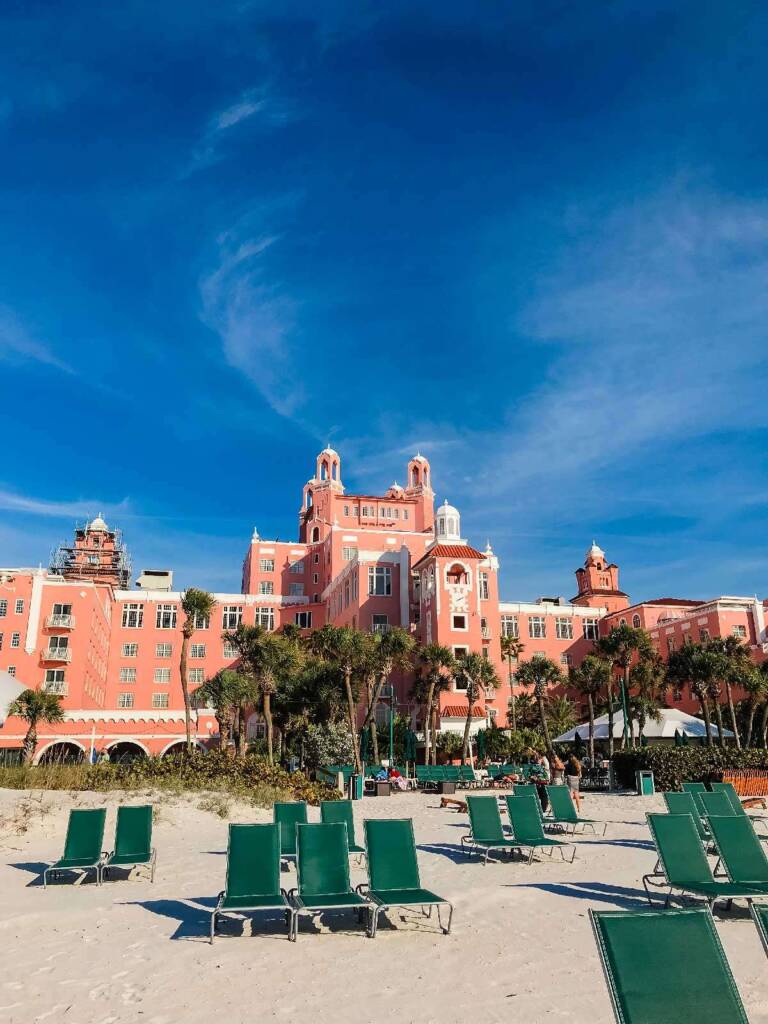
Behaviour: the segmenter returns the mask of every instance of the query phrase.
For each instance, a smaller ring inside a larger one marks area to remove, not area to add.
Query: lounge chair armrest
[[[357,886],[355,891],[362,896],[366,896],[368,891],[370,887],[368,883],[361,883]]]

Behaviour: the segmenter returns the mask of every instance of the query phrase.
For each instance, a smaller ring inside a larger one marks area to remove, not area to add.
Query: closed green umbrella
[[[689,746],[689,741],[688,734],[683,730],[681,733],[681,746]]]
[[[411,761],[415,762],[416,758],[416,751],[417,737],[415,732],[409,728],[406,731],[404,737],[404,756],[406,761]]]
[[[648,744],[648,740],[645,735],[641,732],[640,739],[640,743],[641,747],[646,747]]]
[[[674,739],[674,745],[679,748],[682,744],[682,738],[679,730],[675,730]]]
[[[367,762],[369,757],[370,749],[370,732],[368,728],[366,728],[361,731],[360,738],[360,757],[362,762]]]
[[[476,733],[476,740],[477,758],[481,760],[485,758],[486,754],[486,731],[481,729]]]

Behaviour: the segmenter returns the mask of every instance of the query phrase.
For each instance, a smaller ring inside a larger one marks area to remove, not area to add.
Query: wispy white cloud
[[[117,517],[130,511],[130,504],[127,498],[118,503],[105,502],[99,499],[79,499],[71,501],[63,501],[32,497],[0,489],[0,509],[11,512],[46,517],[72,519],[92,517],[99,513],[105,516]]]
[[[75,372],[68,364],[58,358],[48,346],[38,340],[11,309],[5,306],[0,306],[0,360],[15,361],[34,361],[71,374]]]
[[[278,281],[272,280],[264,261],[269,250],[279,242],[279,236],[264,234],[241,238],[235,230],[220,236],[217,243],[217,256],[214,268],[200,280],[199,286],[202,303],[202,321],[219,336],[226,361],[246,376],[256,387],[270,407],[281,416],[292,417],[302,403],[304,395],[302,383],[293,363],[290,336],[295,320],[295,304]]]

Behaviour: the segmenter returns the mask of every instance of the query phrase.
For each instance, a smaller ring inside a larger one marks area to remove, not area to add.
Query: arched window
[[[468,583],[468,574],[464,567],[460,563],[456,563],[448,569],[446,576],[448,583],[453,585],[460,584],[464,584]]]
[[[328,479],[328,463],[326,459],[324,459],[321,464],[320,478],[323,482]]]
[[[338,464],[334,461],[331,468],[332,476],[333,481],[338,479]]]
[[[428,487],[429,481],[429,472],[426,468],[424,471],[423,477],[424,485]]]
[[[313,501],[313,496],[311,491],[308,491],[306,495],[306,508],[311,508]]]
[[[449,517],[447,523],[448,521],[448,533],[451,535],[456,535],[457,531],[457,520],[453,517]]]
[[[311,539],[313,544],[320,540],[320,530],[318,526],[315,526],[312,530]]]
[[[627,625],[627,621],[626,618],[622,617],[620,620],[620,624],[621,626],[625,626]]]
[[[445,520],[442,518],[438,518],[437,522],[438,528],[438,535],[445,535]]]
[[[634,628],[640,628],[641,624],[641,620],[639,614],[634,614],[632,622]]]
[[[419,484],[419,471],[418,467],[413,467],[411,479],[412,479],[412,486],[416,488]]]

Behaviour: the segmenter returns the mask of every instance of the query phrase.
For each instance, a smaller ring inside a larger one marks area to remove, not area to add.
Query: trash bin
[[[374,793],[375,797],[391,796],[391,785],[389,781],[378,781],[375,782]]]
[[[348,786],[348,798],[351,800],[355,800],[362,799],[363,793],[363,774],[352,773],[349,777]]]
[[[452,781],[443,780],[438,783],[438,792],[443,795],[455,794],[456,790],[456,783]]]
[[[655,786],[653,772],[649,770],[638,770],[636,773],[636,791],[638,795],[645,796],[650,796],[655,794]]]

